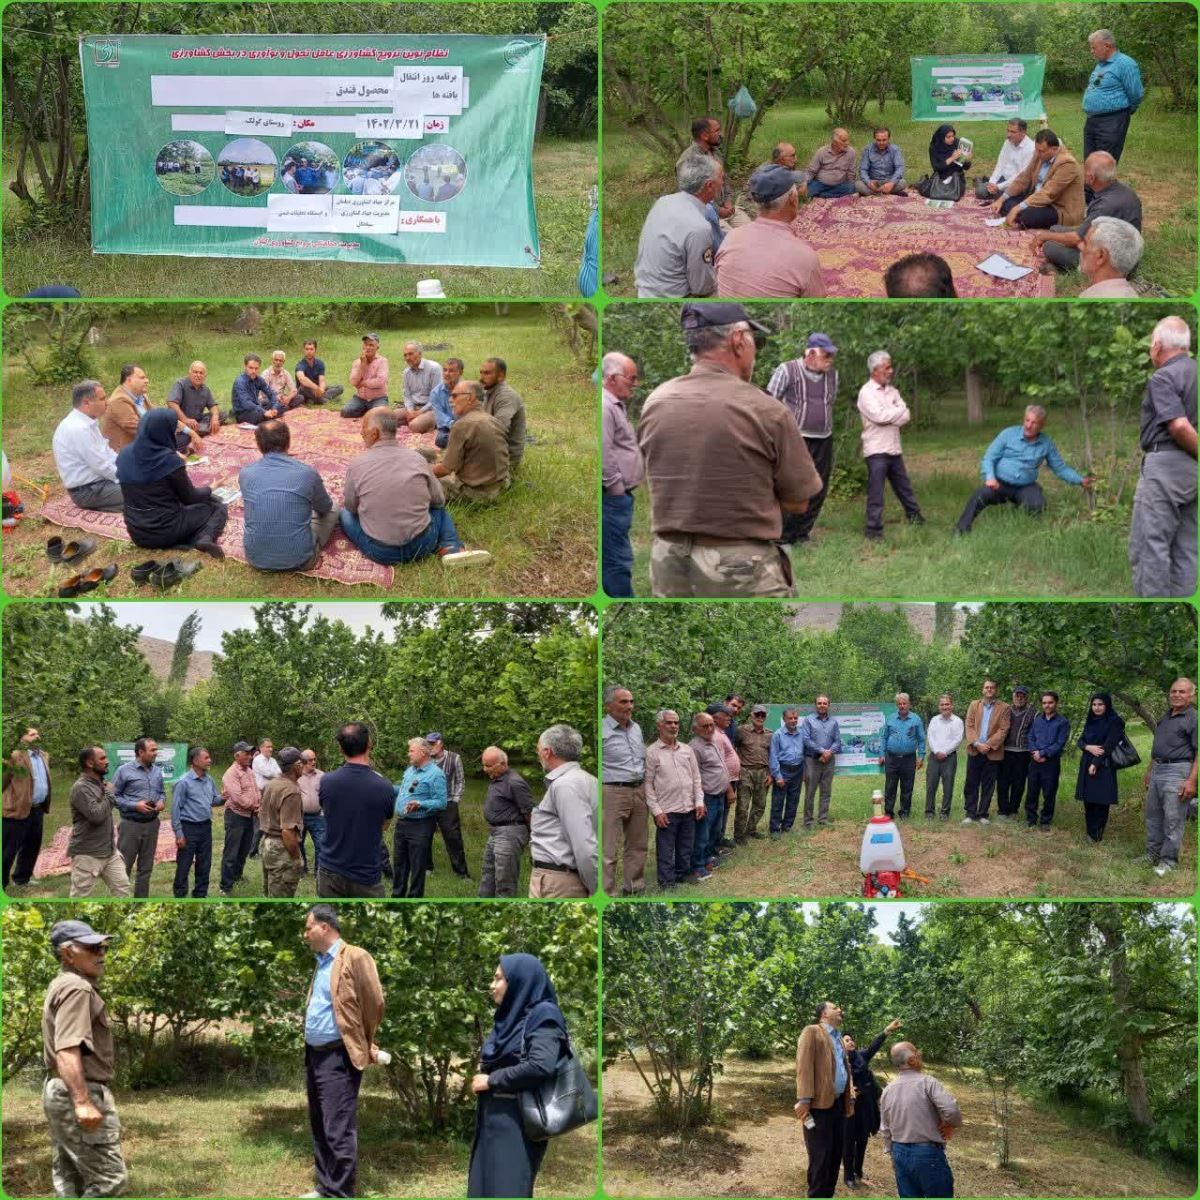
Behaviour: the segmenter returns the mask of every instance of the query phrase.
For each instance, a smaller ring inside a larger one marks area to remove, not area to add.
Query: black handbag
[[[571,1049],[568,1041],[566,1057],[561,1060],[554,1076],[536,1088],[519,1091],[519,1103],[524,1133],[532,1141],[543,1141],[559,1136],[598,1119],[598,1102],[595,1092],[579,1060]]]
[[[965,175],[959,171],[952,171],[947,176],[929,175],[923,176],[915,186],[918,194],[930,200],[956,201],[962,197],[965,191]]]
[[[1141,762],[1140,755],[1126,734],[1122,734],[1121,738],[1109,755],[1115,769],[1123,769],[1137,765]]]

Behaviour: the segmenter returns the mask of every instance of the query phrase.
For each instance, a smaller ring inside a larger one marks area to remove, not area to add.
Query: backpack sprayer
[[[877,789],[872,792],[873,813],[864,832],[860,852],[860,869],[863,875],[863,897],[889,899],[902,897],[901,880],[905,879],[924,884],[930,883],[929,879],[907,868],[900,831],[893,818],[883,812],[883,792]]]

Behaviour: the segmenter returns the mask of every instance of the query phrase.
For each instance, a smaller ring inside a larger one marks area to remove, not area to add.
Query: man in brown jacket
[[[798,1040],[796,1063],[796,1117],[802,1121],[808,1159],[807,1182],[809,1197],[833,1197],[843,1156],[845,1121],[854,1111],[853,1091],[840,1029],[843,1019],[842,1009],[831,1001],[821,1001],[816,1008],[816,1022],[804,1028]]]
[[[316,957],[316,968],[307,997],[305,1017],[305,1059],[308,1105],[314,1148],[316,1189],[306,1197],[354,1197],[358,1152],[357,1104],[362,1074],[368,1064],[379,1061],[379,1048],[373,1041],[383,1015],[385,1002],[375,962],[367,950],[342,942],[337,911],[329,904],[317,904],[308,911],[303,936]]]
[[[1008,224],[1024,228],[1048,229],[1055,225],[1076,225],[1082,223],[1085,211],[1083,168],[1050,129],[1041,129],[1034,138],[1034,156],[1028,165],[1005,188],[990,207],[1005,218]]]
[[[2,882],[5,889],[9,889],[11,873],[12,883],[22,887],[29,884],[41,848],[45,814],[49,811],[51,798],[49,758],[40,748],[40,734],[32,726],[23,734],[19,746],[4,765],[2,787]]]
[[[101,432],[116,453],[133,442],[142,415],[156,406],[147,394],[149,383],[148,377],[143,368],[135,364],[123,364],[119,386],[109,395],[106,409],[100,423]],[[203,453],[200,438],[180,422],[177,428],[176,447],[179,451],[189,450],[195,453]]]
[[[988,813],[1011,720],[1010,705],[997,699],[998,686],[994,680],[985,679],[982,686],[982,698],[974,700],[968,708],[965,720],[965,741],[968,755],[964,797],[966,816],[962,823],[989,825]]]

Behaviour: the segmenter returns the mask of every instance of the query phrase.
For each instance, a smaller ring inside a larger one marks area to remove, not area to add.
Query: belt
[[[574,874],[578,875],[578,871],[574,868],[561,865],[533,860],[531,865],[536,869],[550,871],[560,873]]]
[[[769,539],[751,538],[735,538],[721,537],[683,532],[673,532],[654,535],[668,541],[678,541],[689,540],[695,545],[705,547],[720,547],[747,542],[760,543],[766,545],[774,544]]]
[[[1173,441],[1164,441],[1155,444],[1148,448],[1144,448],[1144,453],[1149,454],[1168,449],[1179,450],[1183,450]]]
[[[633,789],[643,786],[645,779],[639,779],[635,781],[623,781],[617,782],[607,781],[603,781],[603,786],[608,787],[626,788]]]
[[[1152,758],[1153,765],[1160,765],[1191,764],[1194,760],[1190,758],[1164,759],[1159,758]]]
[[[344,1046],[344,1040],[340,1038],[336,1040],[318,1045],[310,1043],[306,1043],[307,1047],[315,1051],[326,1051],[342,1047]]]
[[[622,493],[619,494],[632,496],[639,485],[635,485],[632,487],[625,487]],[[604,495],[617,495],[611,489],[606,487],[604,490]]]
[[[489,828],[493,830],[503,828],[525,826],[526,822],[522,820],[495,823],[489,822]]]

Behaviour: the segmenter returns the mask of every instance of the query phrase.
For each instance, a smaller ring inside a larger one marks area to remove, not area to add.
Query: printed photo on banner
[[[452,6],[380,9],[372,33],[353,33],[337,13],[297,4],[274,10],[276,30],[264,34],[242,7],[215,2],[195,21],[153,2],[135,19],[119,6],[98,4],[70,11],[53,30],[37,4],[16,5],[2,17],[4,44],[30,68],[11,77],[13,112],[24,115],[5,123],[5,152],[16,167],[13,214],[6,235],[6,290],[16,296],[50,287],[64,294],[141,296],[254,295],[255,261],[273,260],[274,294],[293,296],[567,296],[595,291],[598,237],[590,231],[597,174],[598,14],[591,6],[553,2],[534,11],[514,4],[490,5],[482,20],[466,23]],[[52,56],[53,38],[78,37],[78,54]],[[396,200],[382,208],[369,202],[382,195]],[[48,104],[56,116],[38,120]]]
[[[785,22],[769,3],[671,3],[661,6],[617,2],[604,9],[605,269],[610,295],[649,297],[1135,298],[1191,295],[1197,286],[1196,225],[1197,13],[1191,4],[993,4],[982,8],[919,3],[888,11],[862,2],[790,8]],[[757,54],[731,53],[730,46],[754,45]]]

